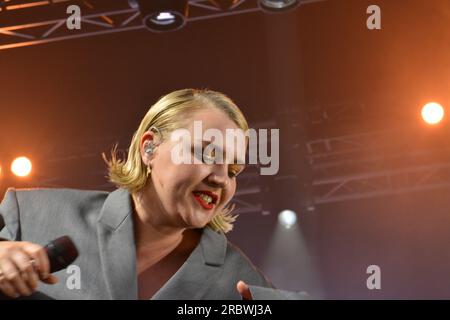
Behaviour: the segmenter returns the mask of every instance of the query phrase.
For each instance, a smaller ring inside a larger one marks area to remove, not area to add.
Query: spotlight
[[[299,1],[297,0],[260,0],[258,1],[260,8],[267,12],[282,12],[290,10],[295,8],[299,5]]]
[[[145,27],[151,31],[156,32],[164,32],[177,30],[182,28],[186,24],[188,12],[188,0],[139,0],[138,3]]]
[[[16,176],[23,177],[27,176],[30,174],[32,167],[31,161],[28,158],[24,157],[18,157],[12,162],[11,166],[11,170]]]
[[[442,106],[438,103],[434,102],[430,102],[425,105],[422,109],[422,110],[421,114],[424,121],[429,124],[433,125],[438,123],[443,119],[444,115],[444,110]]]
[[[295,212],[291,210],[284,210],[280,212],[278,218],[279,223],[288,229],[292,227],[296,222],[297,220],[297,216]]]

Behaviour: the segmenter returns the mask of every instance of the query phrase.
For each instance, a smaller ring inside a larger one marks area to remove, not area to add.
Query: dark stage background
[[[0,50],[0,166],[0,194],[8,187],[62,187],[110,190],[100,152],[108,152],[116,141],[124,150],[147,108],[165,93],[185,87],[206,87],[226,93],[242,108],[251,125],[281,129],[281,165],[278,177],[295,176],[294,180],[251,176],[252,168],[239,181],[243,189],[257,187],[259,191],[237,197],[244,203],[251,203],[255,207],[242,210],[230,237],[280,289],[311,292],[317,298],[410,299],[450,299],[450,218],[449,129],[446,121],[437,127],[424,126],[419,116],[421,106],[428,101],[439,101],[446,107],[450,102],[450,3],[446,0],[423,0],[375,1],[381,9],[382,30],[368,30],[366,9],[373,1],[336,0],[305,4],[293,11],[281,14],[267,14],[261,11],[191,22],[180,31],[156,34],[142,29],[4,50]],[[33,174],[24,181],[7,175],[10,159],[21,154],[29,155],[34,165]],[[281,230],[277,222],[277,212],[287,205],[298,211],[298,228]],[[366,267],[377,264],[381,269],[381,290],[368,290]],[[334,187],[324,190],[327,179],[335,179],[342,186],[350,180],[358,184],[346,185],[345,193],[330,195]],[[333,139],[354,136],[351,151],[340,145],[320,149]]]

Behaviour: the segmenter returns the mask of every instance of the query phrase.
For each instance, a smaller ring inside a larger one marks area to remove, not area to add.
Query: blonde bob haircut
[[[143,188],[147,182],[149,174],[148,168],[143,162],[141,158],[140,147],[140,142],[144,133],[156,127],[160,135],[159,137],[161,142],[165,140],[172,131],[185,127],[189,120],[189,115],[198,110],[208,108],[216,108],[222,111],[241,129],[245,132],[248,130],[248,124],[244,116],[240,110],[231,99],[222,93],[206,89],[185,89],[172,92],[160,98],[147,112],[133,136],[128,151],[128,157],[122,160],[118,155],[117,145],[111,150],[111,160],[107,159],[103,152],[103,157],[108,167],[108,180],[117,187],[127,189],[131,194],[135,193]],[[222,211],[216,214],[208,224],[214,231],[227,233],[233,229],[233,223],[238,215],[231,215],[235,204],[228,204]]]

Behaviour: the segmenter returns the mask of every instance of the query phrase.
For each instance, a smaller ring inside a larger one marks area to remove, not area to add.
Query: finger
[[[20,296],[20,295],[15,289],[8,281],[4,275],[4,274],[1,267],[3,263],[4,262],[0,262],[0,290],[7,296],[12,298],[16,298]]]
[[[38,283],[38,276],[31,262],[32,258],[26,252],[22,250],[18,250],[12,253],[11,258],[10,258],[19,270],[27,286],[30,291],[34,291],[37,287]]]
[[[11,298],[18,298],[20,295],[10,283],[5,280],[1,280],[4,279],[3,273],[0,277],[0,290],[7,296]]]
[[[245,282],[243,281],[239,281],[237,284],[237,289],[240,294],[244,300],[252,300],[252,296],[249,288]]]
[[[39,277],[41,280],[47,278],[49,274],[50,270],[50,266],[48,256],[44,248],[38,245],[32,244],[31,244],[25,248],[27,248],[27,253],[33,257],[34,261],[34,267],[38,272]]]
[[[2,261],[2,269],[3,275],[6,279],[14,288],[20,295],[27,296],[31,294],[31,292],[23,279],[18,268],[11,260],[7,259],[6,259]]]
[[[59,279],[55,276],[51,274],[46,278],[41,280],[43,282],[47,284],[55,284],[59,282]]]

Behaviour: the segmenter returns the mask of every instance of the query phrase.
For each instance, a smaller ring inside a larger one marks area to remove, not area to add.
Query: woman
[[[0,290],[9,297],[28,296],[37,290],[46,296],[58,299],[244,299],[251,298],[247,284],[265,287],[273,287],[240,250],[228,242],[224,234],[231,230],[235,217],[230,214],[232,208],[227,206],[236,191],[236,177],[243,169],[242,161],[219,163],[176,163],[173,149],[181,142],[171,139],[171,133],[182,128],[195,138],[195,123],[201,123],[203,130],[216,129],[225,134],[227,129],[247,131],[248,125],[239,108],[226,96],[215,91],[186,89],[173,92],[163,97],[149,109],[132,139],[127,159],[120,159],[115,148],[108,163],[109,180],[119,188],[112,193],[63,189],[8,190],[0,207],[0,213],[6,224],[0,232],[0,237],[7,241],[0,242]],[[49,275],[49,261],[41,245],[66,233],[73,239],[80,253],[72,268]],[[191,141],[192,158],[215,155],[196,152],[195,143],[205,146],[212,141]],[[224,153],[245,154],[245,150],[234,150],[243,146],[224,143]]]

